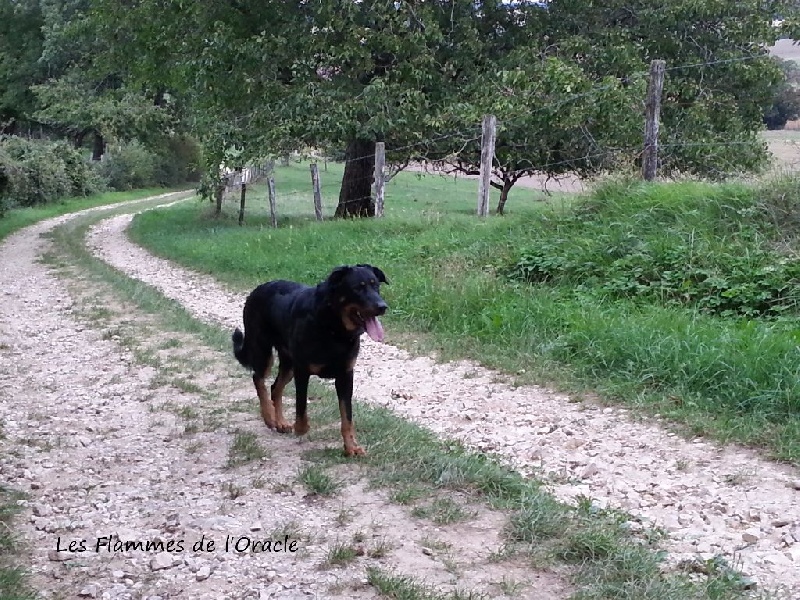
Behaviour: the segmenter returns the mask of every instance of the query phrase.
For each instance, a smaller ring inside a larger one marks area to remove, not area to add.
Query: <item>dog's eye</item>
[[[370,285],[374,286],[376,283],[377,282],[373,279],[371,280],[370,281]]]
[[[365,288],[367,284],[365,283],[367,282],[361,282],[360,286],[363,288]]]

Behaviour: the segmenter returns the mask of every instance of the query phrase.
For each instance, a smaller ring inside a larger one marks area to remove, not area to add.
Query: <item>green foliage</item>
[[[20,0],[0,3],[0,132],[13,131],[19,121],[24,121],[34,104],[34,97],[29,88],[30,85],[41,81],[43,75],[41,66],[38,61],[42,50],[42,35],[43,17],[39,0]]]
[[[510,277],[534,283],[570,286],[580,292],[597,292],[615,297],[642,298],[655,303],[693,306],[704,312],[726,316],[776,316],[787,313],[796,314],[800,308],[800,261],[788,258],[765,244],[763,226],[746,218],[756,212],[753,193],[735,187],[721,188],[712,195],[682,199],[672,191],[635,184],[632,189],[614,185],[599,190],[591,202],[576,213],[554,222],[551,232],[533,247],[523,250],[519,259],[510,270]]]
[[[98,168],[101,175],[107,182],[110,188],[118,191],[152,186],[155,180],[155,168],[156,156],[139,143],[130,144],[117,146],[108,151],[100,163]]]
[[[0,138],[0,169],[6,182],[1,194],[7,206],[31,206],[53,202],[65,197],[91,194],[102,190],[101,182],[78,151],[71,148],[63,142],[50,142],[42,140],[28,140],[16,137]]]
[[[797,88],[800,83],[800,69],[795,61],[775,59],[786,77],[776,87],[771,105],[766,109],[763,119],[767,128],[771,130],[782,129],[789,120],[797,119],[800,114],[800,93]]]
[[[303,3],[247,0],[235,4],[145,0],[132,5],[120,0],[98,0],[93,14],[95,32],[110,42],[100,58],[152,89],[171,89],[190,104],[194,129],[203,142],[208,167],[216,167],[229,147],[240,147],[242,161],[306,145],[344,147],[353,140],[386,140],[390,163],[416,158],[454,158],[467,171],[475,170],[480,116],[491,111],[500,119],[495,183],[513,184],[518,176],[535,171],[551,174],[572,171],[595,173],[637,161],[641,146],[641,117],[647,68],[652,59],[666,59],[668,68],[662,113],[662,172],[716,177],[762,167],[768,154],[757,135],[765,109],[783,76],[765,48],[780,34],[770,23],[776,13],[786,18],[783,35],[791,34],[796,7],[790,0],[747,0],[743,2],[675,0],[657,5],[647,0],[598,2],[559,0],[541,4],[494,2],[355,3],[338,0]]]
[[[528,46],[510,53],[498,72],[477,79],[462,91],[460,109],[451,113],[445,121],[447,130],[468,131],[474,128],[484,114],[493,114],[498,118],[497,137],[493,167],[493,184],[506,193],[520,178],[535,174],[555,176],[567,173],[591,175],[599,172],[625,169],[632,161],[629,149],[640,144],[642,125],[640,106],[645,90],[645,80],[641,77],[626,81],[613,77],[598,78],[583,71],[577,62],[571,63],[554,56],[544,56]],[[477,136],[463,144],[454,156],[452,140],[443,140],[441,144],[427,144],[422,159],[443,159],[457,164],[452,170],[472,174],[479,173],[480,155],[480,140]],[[503,213],[505,198],[503,194],[497,213]]]
[[[646,70],[651,60],[664,59],[667,65],[661,114],[660,172],[665,175],[693,173],[706,177],[719,177],[742,170],[757,170],[764,166],[768,156],[764,145],[757,135],[765,109],[773,100],[775,89],[784,76],[766,49],[780,36],[792,36],[796,26],[798,6],[790,0],[745,0],[740,2],[679,0],[656,4],[645,0],[612,0],[600,3],[581,0],[556,0],[548,5],[553,31],[548,41],[556,56],[579,63],[586,72],[598,77],[630,78]],[[772,19],[779,14],[787,18],[781,30],[772,26]]]
[[[98,171],[110,188],[118,191],[157,186],[173,187],[191,181],[196,181],[199,149],[190,138],[175,137],[165,140],[165,145],[153,150],[137,142],[112,146],[98,165]]]
[[[160,136],[162,131],[168,128],[172,119],[169,108],[156,105],[153,100],[140,92],[126,88],[114,78],[101,83],[91,80],[82,71],[71,71],[66,75],[31,88],[36,95],[39,108],[34,114],[36,119],[68,134],[73,137],[84,135],[89,132],[96,132],[109,141],[138,140],[143,143]]]
[[[202,160],[199,144],[192,138],[185,135],[175,135],[162,140],[162,143],[154,150],[157,157],[154,174],[156,184],[169,187],[178,185],[187,182],[199,182],[200,178]]]

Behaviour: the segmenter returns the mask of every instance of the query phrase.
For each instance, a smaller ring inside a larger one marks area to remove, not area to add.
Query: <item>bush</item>
[[[786,125],[787,121],[797,119],[800,114],[800,93],[796,87],[800,76],[800,70],[794,61],[777,59],[784,73],[785,80],[776,87],[772,103],[765,111],[763,121],[768,129],[773,130],[781,129]]]
[[[525,248],[510,270],[511,278],[535,283],[549,283],[621,298],[645,298],[656,303],[693,306],[712,315],[753,317],[800,313],[800,261],[781,254],[763,241],[775,237],[776,229],[764,217],[765,211],[777,215],[776,221],[787,220],[783,213],[797,207],[780,186],[774,184],[759,205],[753,192],[734,186],[707,189],[706,193],[683,194],[677,185],[666,187],[638,185],[598,191],[592,204],[586,204],[577,216],[569,215],[556,224],[555,235],[545,233],[535,247]]]
[[[86,196],[104,191],[106,186],[99,174],[79,151],[63,141],[58,141],[51,144],[52,153],[63,162],[66,173],[71,183],[71,189],[70,196]]]
[[[172,187],[186,182],[199,180],[199,147],[193,139],[183,136],[175,136],[167,139],[160,148],[151,149],[137,142],[116,146],[106,153],[99,164],[99,173],[112,189],[120,191],[148,187]]]
[[[79,152],[64,142],[52,142],[44,140],[31,140],[12,136],[0,139],[0,215],[8,208],[15,206],[32,206],[54,202],[69,196],[81,196],[102,191],[103,187],[102,182]]]
[[[11,136],[2,140],[0,154],[0,163],[9,183],[4,194],[7,202],[12,205],[30,206],[52,202],[69,195],[72,189],[72,184],[65,164],[53,151],[51,143],[37,140],[28,140]]]
[[[98,166],[98,171],[111,189],[121,191],[154,186],[156,182],[155,176],[157,156],[140,144],[135,142],[125,145],[120,145],[106,152]]]
[[[187,182],[199,182],[201,173],[200,166],[200,147],[194,139],[186,136],[174,136],[167,140],[165,146],[157,151],[154,175],[156,184],[167,187],[172,187]]]

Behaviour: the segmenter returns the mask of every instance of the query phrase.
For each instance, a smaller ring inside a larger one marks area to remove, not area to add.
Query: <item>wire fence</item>
[[[464,161],[463,155],[477,156],[482,137],[481,124],[475,123],[432,137],[394,146],[387,144],[388,155],[383,158],[386,162],[380,173],[370,173],[350,178],[350,183],[358,186],[358,179],[390,181],[397,172],[408,169],[448,175],[480,176],[481,168],[474,160]],[[543,190],[551,179],[557,180],[559,174],[574,179],[576,173],[602,170],[604,164],[617,165],[623,163],[630,167],[641,162],[645,146],[642,142],[617,146],[595,143],[587,130],[587,149],[571,156],[556,150],[534,159],[525,156],[526,144],[518,143],[519,154],[509,167],[495,159],[489,166],[493,174],[492,186],[502,188],[504,180],[514,184],[518,179],[537,174],[543,177]],[[669,131],[656,142],[665,159],[657,165],[669,167],[669,161],[680,152],[703,153],[696,158],[704,163],[706,172],[712,177],[721,178],[735,170],[736,160],[732,160],[732,155],[742,150],[753,151],[754,139],[747,133],[744,139],[717,139],[699,141],[694,139],[675,139]],[[557,102],[541,106],[520,106],[518,112],[506,111],[502,116],[503,122],[508,123],[523,116],[546,112],[550,114],[618,87],[620,82],[601,83],[563,98]],[[663,70],[668,74],[689,69],[711,69],[722,65],[767,59],[763,53],[669,66]],[[800,164],[800,134],[796,138],[774,139],[771,146],[780,148],[779,165],[785,169],[791,169]],[[345,157],[344,167],[366,160],[375,161],[378,154],[372,153]],[[640,84],[652,75],[643,69],[627,77],[627,83]],[[645,128],[644,116],[646,99],[642,97],[630,108],[642,114],[642,132]],[[273,161],[258,173],[262,179],[269,177],[269,171],[275,165]],[[247,182],[244,175],[239,179],[231,179],[232,190]],[[336,207],[349,202],[361,202],[363,198],[348,199],[344,196]],[[317,154],[306,157],[314,162],[328,159]],[[313,191],[315,197],[320,198],[318,182]],[[371,191],[376,196],[382,196],[383,188]],[[320,219],[319,200],[314,210]],[[501,121],[500,138],[504,135]]]

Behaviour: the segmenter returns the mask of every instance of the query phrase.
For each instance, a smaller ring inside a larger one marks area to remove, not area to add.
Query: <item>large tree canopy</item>
[[[43,38],[41,32],[44,22],[39,0],[22,0],[11,2],[0,2],[0,133],[14,133],[21,122],[27,121],[27,113],[33,108],[35,99],[29,87],[43,80],[44,75],[39,61],[42,51]]]
[[[103,55],[109,66],[149,88],[170,90],[190,105],[195,133],[202,139],[210,166],[219,164],[233,146],[242,161],[304,145],[336,146],[346,150],[347,161],[338,214],[372,215],[369,162],[376,141],[386,141],[391,161],[450,156],[465,169],[474,169],[480,114],[495,111],[500,122],[495,183],[505,189],[521,174],[538,170],[550,174],[573,170],[590,173],[613,166],[621,156],[631,161],[640,138],[644,78],[649,60],[659,58],[669,61],[663,115],[664,168],[674,171],[713,174],[758,167],[766,154],[755,133],[780,75],[764,48],[778,36],[771,19],[792,16],[795,2],[762,0],[722,1],[673,0],[656,5],[645,0],[624,1],[554,0],[548,3],[456,0],[357,2],[351,0],[192,2],[177,0],[94,0],[94,29],[104,41]]]
[[[278,2],[247,0],[231,3],[183,3],[176,0],[143,0],[133,6],[116,0],[98,0],[97,17],[109,44],[112,64],[129,66],[132,74],[153,85],[164,85],[181,91],[193,107],[196,130],[205,143],[210,164],[216,164],[230,145],[244,148],[243,159],[302,145],[335,145],[347,150],[347,163],[339,210],[345,214],[371,214],[370,182],[363,157],[373,155],[375,141],[386,140],[397,161],[412,154],[419,143],[446,134],[455,140],[462,132],[440,130],[460,101],[459,96],[477,76],[495,69],[495,63],[515,47],[537,45],[545,13],[540,7],[526,3],[512,10],[504,2],[354,2],[350,1]]]
[[[557,0],[550,5],[552,27],[549,52],[580,65],[586,71],[602,76],[629,77],[654,59],[667,60],[667,70],[662,107],[662,171],[720,176],[739,170],[751,170],[760,167],[767,157],[766,147],[757,135],[765,111],[771,104],[783,77],[777,61],[769,57],[768,48],[781,35],[796,33],[797,3],[791,0],[673,0],[657,3],[641,0],[610,0],[601,3],[582,0]],[[776,28],[773,23],[778,16],[785,17],[782,28]]]

